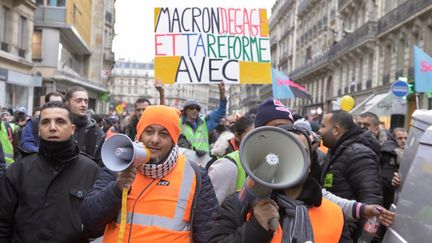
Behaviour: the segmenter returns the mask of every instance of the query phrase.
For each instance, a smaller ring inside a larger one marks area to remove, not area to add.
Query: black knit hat
[[[267,122],[278,119],[288,119],[292,121],[293,123],[293,119],[292,114],[289,109],[282,104],[279,100],[271,98],[267,98],[263,103],[262,102],[258,108],[255,120],[255,127],[259,127],[264,126]]]

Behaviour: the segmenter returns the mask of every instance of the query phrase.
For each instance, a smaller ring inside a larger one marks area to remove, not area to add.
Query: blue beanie
[[[289,109],[282,104],[279,100],[271,98],[269,98],[259,105],[256,115],[254,127],[259,127],[263,126],[270,121],[278,119],[288,119],[292,122],[293,122],[293,118],[291,113]]]

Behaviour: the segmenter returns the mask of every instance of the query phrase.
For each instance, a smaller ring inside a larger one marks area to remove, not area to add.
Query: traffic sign
[[[391,86],[391,90],[392,94],[398,97],[403,97],[407,95],[408,95],[409,89],[408,83],[404,81],[398,80],[396,81],[394,81]]]

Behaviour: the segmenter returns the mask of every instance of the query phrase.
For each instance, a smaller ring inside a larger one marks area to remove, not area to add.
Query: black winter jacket
[[[377,153],[369,147],[377,148],[379,151],[380,146],[376,139],[371,138],[369,134],[358,127],[356,127],[342,136],[334,147],[329,152],[326,161],[323,166],[323,172],[322,181],[325,188],[336,195],[347,199],[351,199],[370,204],[377,204],[382,205],[382,193],[381,178]]]
[[[80,151],[86,154],[95,160],[100,166],[102,165],[101,154],[101,149],[105,138],[103,132],[100,128],[96,127],[96,122],[92,119],[88,118],[87,123],[83,124],[79,124],[78,122],[75,122],[76,128],[74,135],[74,139],[78,145]]]
[[[139,120],[136,115],[133,115],[133,118],[132,116],[129,123],[126,127],[126,135],[133,141],[134,141],[137,133],[136,125],[137,126]]]
[[[252,214],[250,220],[246,221],[245,216],[245,208],[240,201],[238,197],[238,193],[233,193],[225,199],[221,206],[220,212],[217,218],[213,228],[209,243],[263,243],[270,242],[273,237],[273,233],[264,229]],[[309,207],[320,206],[322,198],[321,188],[316,180],[309,176],[301,193],[297,200],[303,201]],[[350,238],[349,231],[345,223],[344,226],[341,237],[339,242],[352,242]],[[285,210],[280,206],[279,210],[280,220],[279,222],[282,228],[285,215]]]
[[[33,154],[11,164],[0,179],[0,242],[50,242],[54,243],[67,242],[75,243],[84,242],[89,242],[87,234],[83,230],[79,212],[82,200],[87,192],[91,188],[100,169],[94,161],[84,155],[79,155],[78,159],[69,162],[61,169],[57,171],[40,155]]]
[[[92,189],[84,200],[81,210],[81,216],[84,224],[87,228],[90,234],[95,237],[102,235],[107,224],[115,221],[121,207],[121,199],[122,193],[116,185],[116,175],[108,169],[104,168],[102,173],[98,177]],[[202,168],[199,169],[201,184],[198,194],[197,203],[192,214],[192,222],[193,240],[197,243],[207,243],[210,235],[214,219],[216,218],[218,211],[218,202],[212,185],[206,171]]]
[[[398,171],[399,167],[397,155],[396,150],[399,146],[393,136],[387,135],[387,141],[382,145],[381,150],[381,155],[380,162],[382,174],[383,198],[383,205],[385,208],[389,208],[394,199],[394,192],[395,188],[391,185],[391,181],[394,173]]]

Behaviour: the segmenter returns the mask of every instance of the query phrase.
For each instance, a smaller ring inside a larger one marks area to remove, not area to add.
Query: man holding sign
[[[205,117],[201,118],[199,115],[201,107],[196,101],[192,100],[187,101],[183,108],[182,114],[180,118],[180,125],[181,133],[184,135],[191,145],[192,149],[196,151],[197,156],[201,157],[208,153],[210,148],[209,141],[209,134],[212,130],[216,128],[220,121],[225,115],[226,111],[227,100],[225,94],[225,88],[224,83],[218,84],[220,97],[219,105],[218,109],[215,110]]]

